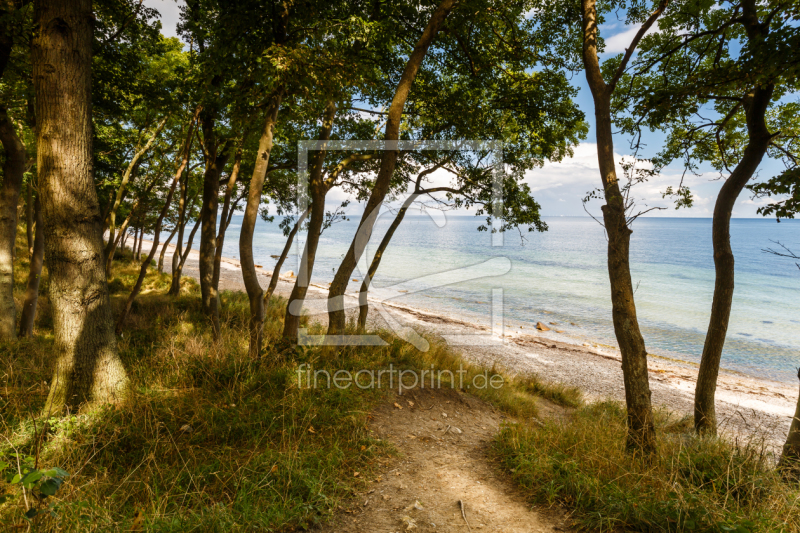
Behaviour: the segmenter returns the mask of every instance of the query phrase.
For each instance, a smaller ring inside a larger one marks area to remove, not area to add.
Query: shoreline
[[[588,401],[609,399],[625,402],[619,350],[613,346],[587,342],[579,344],[551,330],[546,332],[532,329],[525,332],[505,327],[502,336],[483,337],[478,344],[451,347],[469,362],[502,368],[511,375],[534,373],[547,380],[560,382],[580,388]],[[717,386],[717,416],[721,432],[747,440],[754,438],[774,452],[780,452],[796,408],[797,386],[721,368]],[[693,395],[697,374],[697,363],[648,353],[648,366],[653,404],[690,417],[693,410]],[[435,312],[395,303],[385,302],[381,306],[387,311],[391,310],[391,320],[435,337],[487,334],[492,328],[466,320],[462,317],[445,311]],[[311,282],[303,309],[313,322],[327,323],[327,285]],[[239,260],[223,257],[221,267],[219,290],[244,291]],[[281,274],[274,295],[288,298],[295,280],[289,269]],[[376,306],[378,302],[370,297],[369,326],[391,329]],[[184,267],[184,275],[199,279],[198,261],[199,253],[193,248]],[[357,291],[348,291],[344,296],[348,306],[348,319],[358,312]],[[271,271],[262,266],[257,270],[263,288],[269,283]],[[171,244],[167,250],[167,258],[175,247]]]

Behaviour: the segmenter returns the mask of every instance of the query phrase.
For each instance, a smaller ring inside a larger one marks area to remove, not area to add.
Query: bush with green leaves
[[[34,457],[16,453],[12,453],[7,456],[0,456],[0,473],[5,483],[10,484],[12,489],[11,493],[4,491],[0,496],[0,504],[5,503],[13,493],[13,489],[18,489],[33,500],[23,516],[27,519],[32,519],[41,512],[48,511],[55,516],[55,509],[48,499],[57,493],[69,475],[66,471],[58,467],[42,469],[38,468]],[[26,506],[28,506],[28,501],[26,497]]]

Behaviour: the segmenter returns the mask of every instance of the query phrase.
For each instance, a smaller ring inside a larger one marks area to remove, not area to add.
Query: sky
[[[590,91],[583,76],[574,75],[571,82],[580,89],[576,101],[585,114],[590,126],[590,131],[585,141],[575,148],[573,157],[557,163],[549,163],[526,174],[525,180],[534,192],[535,197],[542,207],[542,214],[546,216],[587,216],[582,200],[587,193],[601,186],[594,140],[594,113]],[[688,176],[686,182],[694,194],[694,206],[689,209],[676,210],[670,200],[662,198],[662,193],[668,185],[677,186],[683,171],[679,164],[670,167],[649,182],[637,185],[633,190],[639,209],[663,206],[663,210],[650,211],[647,216],[688,217],[711,217],[715,199],[722,182],[718,173],[712,171],[698,176]],[[623,52],[639,28],[627,26],[622,21],[612,21],[600,27],[606,43],[605,57]],[[177,36],[175,28],[179,18],[179,7],[183,0],[144,0],[144,4],[161,12],[162,33],[167,36]],[[755,210],[768,202],[763,199],[753,199],[748,191],[743,191],[733,211],[733,217],[760,217]],[[615,135],[615,159],[620,162],[624,156],[630,156],[629,139],[621,135]],[[767,178],[775,174],[779,166],[767,163],[759,166],[760,176]],[[654,154],[657,150],[663,136],[652,135],[647,139]],[[600,216],[600,201],[595,201],[587,206],[594,216]],[[329,198],[332,204],[342,199],[333,190]],[[618,166],[618,176],[623,176]]]

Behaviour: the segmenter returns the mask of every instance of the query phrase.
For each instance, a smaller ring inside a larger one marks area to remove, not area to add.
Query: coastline
[[[625,401],[619,349],[612,346],[589,342],[579,343],[554,331],[521,330],[505,327],[501,338],[495,334],[491,341],[465,346],[452,346],[467,361],[489,367],[496,366],[513,375],[535,373],[547,380],[560,382],[580,388],[588,400],[606,400]],[[785,440],[795,409],[798,389],[786,384],[721,368],[717,388],[717,415],[720,425],[720,432],[748,442],[752,439],[776,453]],[[648,362],[653,405],[691,417],[693,410],[693,395],[697,374],[697,364],[649,353]],[[391,318],[401,324],[433,336],[491,334],[491,327],[477,324],[457,315],[386,302],[383,307],[391,310]],[[327,286],[311,282],[304,310],[313,322],[327,323]],[[231,258],[222,258],[219,290],[244,291],[239,261]],[[289,298],[295,278],[287,271],[281,274],[275,295]],[[193,248],[184,267],[184,274],[199,280],[199,253]],[[388,328],[388,323],[372,307],[369,322],[371,327]],[[344,298],[352,307],[348,308],[348,317],[357,312],[357,291],[348,291]],[[257,268],[262,288],[269,283],[271,272],[265,267]],[[167,247],[167,257],[171,257],[174,245]]]

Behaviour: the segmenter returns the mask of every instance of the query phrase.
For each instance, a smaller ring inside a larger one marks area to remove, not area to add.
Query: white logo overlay
[[[464,140],[460,141],[381,141],[377,140],[325,141],[298,141],[298,190],[297,213],[304,213],[309,204],[308,152],[313,150],[342,151],[430,151],[487,152],[495,163],[492,168],[492,215],[489,247],[503,247],[503,232],[496,230],[502,226],[497,214],[503,213],[503,144],[497,141]],[[417,331],[400,323],[387,308],[393,298],[422,293],[441,287],[475,280],[504,275],[511,270],[511,260],[506,257],[494,257],[480,263],[414,278],[386,287],[373,287],[368,279],[370,309],[376,311],[394,334],[423,352],[429,350],[429,344]],[[447,343],[454,346],[503,344],[503,288],[493,288],[487,314],[491,315],[491,332],[487,334],[459,334],[441,335]],[[355,346],[383,346],[388,344],[379,336],[372,334],[344,335],[309,335],[307,328],[299,328],[298,345]],[[325,311],[355,309],[359,307],[359,295],[347,295],[326,300],[289,301],[289,312],[296,316],[309,312],[304,305],[312,303],[315,308],[325,305]],[[362,257],[368,243],[372,227],[381,214],[380,205],[363,220],[355,237],[355,250],[357,259]],[[310,282],[304,257],[306,250],[295,241],[297,264],[297,283],[307,287]],[[443,227],[446,223],[445,214],[437,210],[425,210],[437,227]],[[367,276],[357,264],[355,275]],[[407,194],[404,201],[415,195]]]

